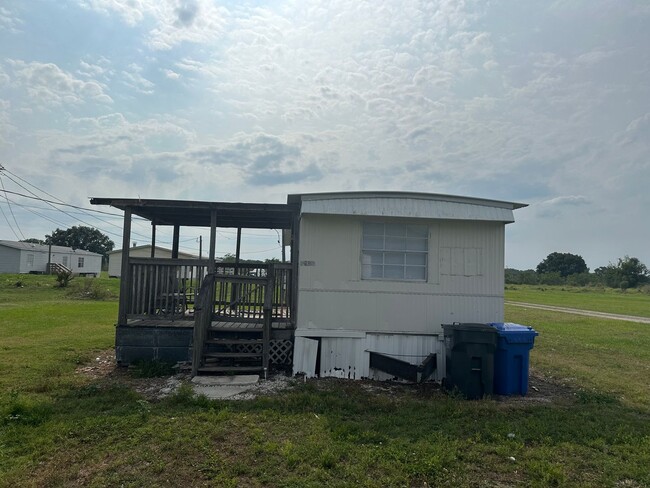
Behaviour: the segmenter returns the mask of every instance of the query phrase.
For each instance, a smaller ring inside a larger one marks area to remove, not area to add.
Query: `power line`
[[[20,228],[6,193],[5,192],[4,196],[13,219],[16,227],[22,236],[24,241],[25,236]],[[15,236],[20,240],[18,236],[9,222],[3,210],[2,212],[4,217]],[[0,175],[0,184],[4,191],[4,183]],[[0,173],[1,175],[1,170]]]

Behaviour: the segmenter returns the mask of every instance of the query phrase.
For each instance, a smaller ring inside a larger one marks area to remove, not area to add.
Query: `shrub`
[[[55,274],[57,275],[56,276],[57,286],[61,288],[66,288],[71,280],[73,279],[73,275],[72,272],[66,271],[60,271]]]
[[[110,289],[103,287],[101,283],[97,280],[92,278],[86,278],[81,281],[74,284],[67,293],[69,297],[77,299],[104,300],[115,298],[115,294]]]

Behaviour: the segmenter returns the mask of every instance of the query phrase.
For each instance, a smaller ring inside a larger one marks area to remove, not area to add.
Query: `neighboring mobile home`
[[[14,241],[0,240],[0,273],[47,273],[48,262],[61,265],[78,275],[97,276],[101,273],[102,255],[88,251],[61,246],[53,246]]]
[[[172,250],[156,246],[146,245],[142,245],[140,246],[133,246],[129,248],[129,255],[132,257],[141,257],[145,258],[149,257],[154,258],[172,258]],[[121,249],[108,252],[108,273],[109,277],[121,277],[122,252],[122,249]],[[197,256],[187,253],[179,252],[178,257],[182,259],[197,259]]]
[[[286,204],[259,204],[128,199],[91,199],[92,204],[112,205],[125,211],[123,247],[129,246],[132,214],[152,221],[152,246],[157,224],[174,227],[172,259],[130,257],[122,262],[120,308],[116,336],[116,355],[120,364],[146,358],[193,361],[193,373],[249,371],[265,371],[272,363],[309,376],[435,378],[444,378],[444,344],[441,324],[453,322],[498,322],[503,320],[504,260],[504,225],[514,222],[513,211],[526,205],[508,202],[433,194],[397,192],[353,192],[290,195]],[[215,259],[217,227],[282,229],[290,237],[291,263],[276,264],[217,263]],[[193,262],[179,257],[178,248],[180,229],[185,225],[211,228],[210,246],[207,259]],[[200,267],[199,278],[179,278],[190,265]]]

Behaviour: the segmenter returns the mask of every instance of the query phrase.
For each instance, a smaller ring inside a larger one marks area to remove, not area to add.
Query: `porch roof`
[[[107,198],[92,197],[89,202],[94,205],[108,205],[123,210],[130,208],[132,213],[150,221],[156,225],[171,225],[201,227],[211,227],[211,214],[214,209],[217,213],[217,227],[245,228],[286,229],[291,228],[294,216],[299,212],[299,205],[291,204],[244,203],[226,202],[214,202],[179,200],[141,199]]]

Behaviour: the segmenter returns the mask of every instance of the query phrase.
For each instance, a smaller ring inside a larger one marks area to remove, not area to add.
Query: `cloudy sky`
[[[287,193],[347,190],[399,190],[457,194],[530,203],[530,207],[516,212],[517,223],[508,226],[506,263],[513,268],[535,267],[550,251],[580,253],[592,270],[628,253],[650,265],[650,6],[646,0],[470,1],[299,0],[239,1],[203,0],[3,0],[0,4],[0,162],[8,171],[1,176],[5,189],[29,195],[25,187],[42,197],[88,207],[88,196],[111,196],[284,203]],[[10,201],[0,201],[0,238],[40,237],[58,227],[92,223],[119,241],[119,219],[104,215],[101,220],[70,208],[65,215],[43,203],[7,193]],[[246,251],[268,257],[279,255],[276,235],[266,238],[253,231]],[[182,235],[184,250],[196,249],[196,231]],[[218,246],[223,253],[232,247],[232,233],[223,231]],[[149,234],[143,223],[137,232]]]

